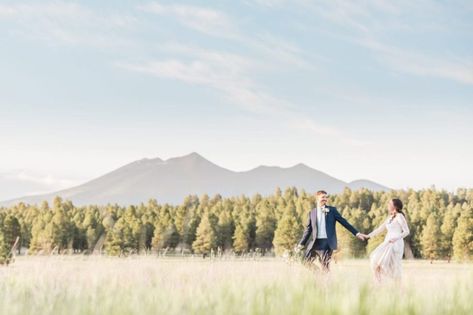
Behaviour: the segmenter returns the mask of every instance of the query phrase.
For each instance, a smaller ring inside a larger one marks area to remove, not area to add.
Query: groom
[[[342,217],[335,207],[327,206],[328,198],[328,194],[322,190],[316,193],[317,207],[311,210],[309,214],[308,222],[303,235],[299,243],[296,248],[298,250],[303,249],[312,234],[312,239],[306,249],[304,257],[306,261],[311,262],[316,259],[319,259],[322,265],[324,271],[329,271],[329,266],[333,251],[333,250],[337,249],[337,241],[335,225],[337,221],[341,224],[354,235],[361,240],[365,240],[362,234],[358,232],[355,228]]]

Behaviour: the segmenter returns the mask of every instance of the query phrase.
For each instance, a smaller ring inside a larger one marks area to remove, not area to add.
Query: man
[[[316,208],[312,209],[309,214],[308,222],[302,237],[296,248],[297,250],[301,250],[307,243],[312,234],[312,239],[306,249],[304,257],[306,261],[311,262],[317,258],[320,260],[324,271],[329,271],[329,266],[333,251],[337,249],[337,241],[335,225],[337,221],[341,224],[354,235],[361,240],[365,240],[365,237],[360,233],[349,223],[342,217],[335,207],[327,206],[328,198],[328,194],[322,190],[316,193],[317,204]]]

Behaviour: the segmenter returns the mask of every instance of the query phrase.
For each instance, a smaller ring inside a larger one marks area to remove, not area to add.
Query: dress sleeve
[[[385,230],[386,228],[386,224],[387,220],[384,220],[382,224],[377,228],[367,235],[371,238],[379,234]]]
[[[406,220],[404,216],[404,215],[401,214],[397,216],[399,218],[397,219],[401,226],[402,230],[402,232],[400,238],[404,238],[409,235],[410,231]]]

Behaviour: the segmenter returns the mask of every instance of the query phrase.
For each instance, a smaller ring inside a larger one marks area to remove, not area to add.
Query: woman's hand
[[[397,238],[393,238],[389,240],[390,243],[394,243],[399,239]]]
[[[369,239],[370,238],[369,235],[363,234],[364,233],[359,233],[355,236],[358,237],[360,239],[365,241]]]

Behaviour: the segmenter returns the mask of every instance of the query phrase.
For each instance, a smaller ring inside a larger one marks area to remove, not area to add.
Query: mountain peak
[[[165,161],[168,162],[193,162],[206,162],[210,163],[211,162],[196,152],[192,152],[186,155],[170,158],[167,160]]]
[[[219,169],[224,170],[230,172],[232,172],[219,166],[208,160],[196,152],[193,152],[186,155],[172,158],[170,158],[164,162],[169,165],[176,165],[176,167],[181,167],[184,169],[193,169],[195,170],[205,168]]]
[[[367,179],[357,179],[359,180],[354,180],[348,183],[347,186],[353,190],[357,190],[363,188],[364,188],[375,191],[387,191],[392,189],[388,187]]]
[[[160,163],[164,161],[161,158],[157,157],[155,158],[145,158],[135,161],[135,163],[148,163],[152,162],[150,163],[156,162]]]
[[[205,159],[205,158],[196,152],[192,152],[187,155],[183,156],[183,158],[188,158],[201,159]]]
[[[291,168],[296,168],[305,169],[310,168],[310,167],[303,163],[299,163],[295,165]]]

